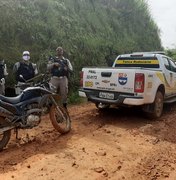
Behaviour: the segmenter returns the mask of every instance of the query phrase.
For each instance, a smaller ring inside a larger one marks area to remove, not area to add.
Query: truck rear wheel
[[[157,91],[154,102],[153,103],[149,105],[149,109],[151,109],[151,111],[147,112],[147,116],[150,118],[154,119],[155,118],[159,118],[161,115],[163,111],[163,103],[164,99],[163,94],[159,91]]]

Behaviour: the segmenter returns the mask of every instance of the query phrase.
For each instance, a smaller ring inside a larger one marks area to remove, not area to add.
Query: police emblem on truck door
[[[118,81],[120,85],[125,85],[127,83],[128,77],[127,79],[127,74],[125,73],[119,73],[118,80]]]

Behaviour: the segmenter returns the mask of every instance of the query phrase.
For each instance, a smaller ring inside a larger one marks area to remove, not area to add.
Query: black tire
[[[3,149],[8,143],[10,139],[11,135],[11,130],[7,130],[9,131],[6,131],[0,134],[0,151],[4,150]]]
[[[151,112],[147,112],[147,116],[152,119],[157,118],[158,118],[162,115],[163,109],[163,103],[164,99],[163,94],[159,91],[157,91],[154,102],[150,105],[152,107],[149,107],[153,110]]]
[[[11,130],[6,130],[8,131],[5,131],[1,133],[0,134],[0,151],[4,150],[3,149],[8,143],[10,139],[11,135]],[[7,121],[6,121],[4,117],[0,117],[0,129],[6,127],[10,126],[9,125]]]
[[[71,122],[70,117],[67,110],[63,107],[59,106],[55,106],[53,105],[50,110],[49,115],[50,113],[50,119],[53,126],[56,130],[62,134],[68,133],[71,129]]]

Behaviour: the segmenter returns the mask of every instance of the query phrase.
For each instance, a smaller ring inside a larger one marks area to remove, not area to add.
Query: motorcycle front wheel
[[[67,110],[64,107],[58,106],[53,105],[50,109],[49,116],[50,114],[50,119],[53,126],[59,133],[63,134],[68,133],[71,129],[71,122],[70,117]]]
[[[10,139],[11,135],[11,130],[6,130],[8,131],[0,132],[0,151],[4,150],[3,149],[8,143]],[[4,117],[0,117],[0,129],[3,128],[7,127],[8,125],[8,124],[5,119]]]

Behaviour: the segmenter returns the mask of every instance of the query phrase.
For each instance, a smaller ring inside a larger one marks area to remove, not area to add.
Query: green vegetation
[[[117,54],[135,51],[147,51],[162,50],[162,48],[159,36],[159,30],[150,15],[145,0],[29,0],[0,0],[0,53],[0,57],[3,57],[6,61],[10,75],[8,78],[8,84],[13,84],[14,81],[11,70],[15,62],[21,59],[22,50],[29,50],[31,53],[31,60],[36,63],[37,63],[41,72],[45,71],[47,60],[49,55],[55,55],[55,50],[57,46],[63,46],[66,53],[65,55],[71,60],[74,68],[74,74],[72,75],[70,84],[72,93],[79,88],[79,72],[83,66],[99,66],[111,64]]]
[[[176,49],[167,49],[166,52],[166,54],[170,57],[175,61],[176,61]]]

